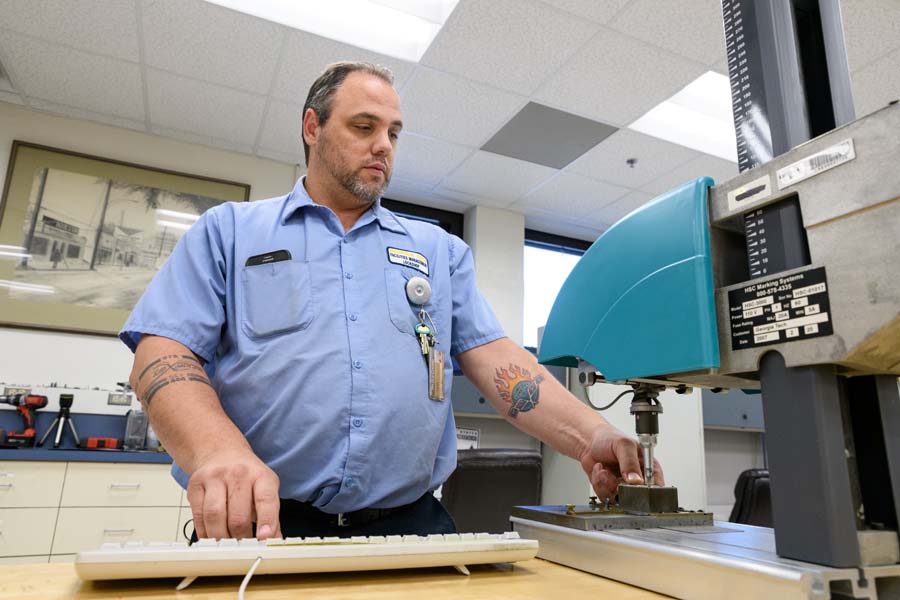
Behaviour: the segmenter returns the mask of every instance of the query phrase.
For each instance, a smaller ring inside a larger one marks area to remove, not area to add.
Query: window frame
[[[593,243],[583,240],[568,237],[525,228],[525,245],[532,247],[559,252],[572,255],[583,256]]]
[[[381,205],[389,210],[402,216],[407,215],[414,217],[419,217],[431,221],[437,221],[437,225],[446,231],[463,239],[464,223],[464,215],[459,213],[386,198],[381,198]]]

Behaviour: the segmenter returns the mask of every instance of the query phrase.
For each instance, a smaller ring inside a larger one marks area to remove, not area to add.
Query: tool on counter
[[[80,442],[79,447],[85,449],[122,449],[122,438],[102,437],[88,437]]]
[[[24,431],[17,432],[0,430],[0,446],[18,448],[35,446],[36,433],[32,411],[46,407],[48,403],[47,396],[18,393],[20,394],[0,395],[0,403],[8,404],[15,407],[20,414],[24,423]]]
[[[48,429],[41,438],[37,445],[42,446],[56,426],[56,433],[54,441],[54,448],[59,448],[63,436],[65,424],[68,424],[75,441],[76,446],[80,446],[80,441],[78,435],[71,418],[70,409],[73,403],[74,398],[73,394],[60,394],[59,398],[60,410]]]

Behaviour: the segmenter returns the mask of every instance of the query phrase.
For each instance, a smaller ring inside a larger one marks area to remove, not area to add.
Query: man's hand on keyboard
[[[643,483],[640,446],[636,440],[612,426],[607,425],[599,428],[593,434],[590,446],[582,457],[580,461],[598,498],[602,501],[608,498],[614,499],[620,483],[635,484]],[[658,461],[654,460],[655,485],[664,485],[663,473]]]
[[[256,538],[263,539],[281,536],[279,521],[279,480],[277,475],[251,452],[217,453],[201,462],[190,478],[187,490],[187,497],[191,506],[197,538],[252,538],[252,521],[257,523]]]

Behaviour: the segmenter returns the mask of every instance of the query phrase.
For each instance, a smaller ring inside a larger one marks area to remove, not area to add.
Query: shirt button
[[[363,420],[360,418],[354,418],[353,421],[353,425],[358,428],[362,426]]]
[[[346,486],[353,486],[355,483],[353,478],[349,477],[345,478],[345,480]]]
[[[359,369],[363,368],[361,367],[363,366],[361,361],[359,360],[355,360],[353,363],[354,368]]]
[[[348,316],[348,317],[351,321],[355,321],[358,319],[358,315],[355,313],[350,313]]]
[[[350,279],[354,278],[353,277],[353,273],[349,272],[346,272],[345,274],[345,278]]]

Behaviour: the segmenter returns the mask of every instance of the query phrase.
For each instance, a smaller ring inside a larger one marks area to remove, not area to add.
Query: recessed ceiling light
[[[650,110],[627,127],[633,130],[729,160],[737,163],[736,137],[733,117],[729,77],[709,70],[670,98]]]
[[[305,0],[205,0],[215,4],[277,23],[407,61],[418,62],[421,58],[456,6],[458,0],[329,0],[325,3]]]

